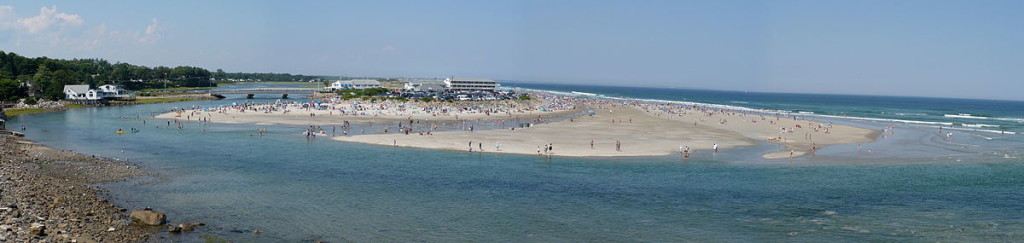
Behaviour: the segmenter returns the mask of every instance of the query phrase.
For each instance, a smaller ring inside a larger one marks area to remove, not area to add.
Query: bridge
[[[211,95],[216,96],[227,94],[246,94],[248,99],[252,99],[255,94],[282,94],[282,98],[287,98],[288,94],[313,94],[323,89],[319,88],[251,88],[249,89],[231,89],[217,90],[211,91]]]

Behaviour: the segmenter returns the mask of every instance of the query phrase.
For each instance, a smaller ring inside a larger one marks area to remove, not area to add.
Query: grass
[[[46,109],[32,108],[27,108],[23,109],[6,109],[4,110],[5,114],[9,117],[13,117],[21,115],[33,114],[42,113],[47,111]]]
[[[184,91],[199,90],[203,90],[215,88],[216,87],[177,87],[173,88],[163,88],[143,89],[138,91],[144,92],[148,92],[167,91]]]
[[[149,98],[130,100],[119,100],[111,101],[111,103],[122,103],[143,104],[164,103],[173,102],[192,101],[197,99],[190,97],[167,97],[165,98]],[[21,115],[25,115],[36,114],[51,111],[46,109],[38,108],[24,108],[22,109],[3,109],[4,113],[9,117],[13,117]],[[79,104],[68,104],[64,107],[69,108],[80,108],[87,107],[87,105]]]
[[[196,98],[188,97],[167,97],[165,98],[147,98],[131,100],[112,101],[112,103],[126,103],[145,104],[164,103],[173,102],[192,101]]]
[[[301,81],[252,81],[250,82],[238,82],[235,84],[249,84],[253,83],[268,84],[294,84],[307,83],[311,83],[311,82]],[[322,84],[322,82],[312,82],[312,83],[318,84]]]

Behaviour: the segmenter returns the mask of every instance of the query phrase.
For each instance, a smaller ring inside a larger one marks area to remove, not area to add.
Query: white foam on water
[[[976,116],[969,114],[965,113],[961,113],[959,114],[954,115],[952,114],[944,114],[944,117],[955,118],[975,119],[989,119],[989,117],[986,117]]]
[[[960,125],[964,127],[978,128],[989,127],[997,128],[1001,126],[998,125],[984,124],[970,124],[964,123]]]
[[[804,116],[865,121],[899,123],[924,125],[928,125],[938,127],[944,127],[955,130],[972,131],[1005,134],[1017,134],[1016,132],[997,130],[976,129],[987,127],[999,127],[998,125],[984,124],[960,124],[966,128],[955,128],[953,122],[920,121],[916,120],[863,117],[832,115],[816,114],[812,112],[802,111],[798,111],[797,113]],[[620,97],[614,97],[597,94],[596,96],[590,96],[605,99],[628,101],[637,101],[653,103],[674,104],[731,110],[770,114],[788,115],[792,115],[793,111],[781,110],[757,109],[739,106],[706,103],[685,101],[679,101],[655,99],[643,99]],[[1024,118],[995,118],[976,116],[964,113],[962,114],[944,114],[944,117],[955,118],[980,119],[985,119],[1015,121],[1024,123]],[[569,96],[578,96],[578,94],[566,92],[519,88],[522,90]],[[927,115],[919,113],[895,113],[898,115]],[[735,101],[730,101],[730,103],[740,103]]]
[[[954,115],[952,114],[944,114],[944,117],[952,118],[971,119],[989,120],[1010,121],[1024,123],[1024,118],[1013,118],[993,117],[989,117],[977,116],[970,114],[962,113]]]
[[[1024,118],[990,118],[993,120],[1007,121],[1011,121],[1020,123],[1024,123]]]
[[[970,128],[965,128],[949,127],[944,129],[966,131],[983,132],[1001,134],[1005,134],[1014,135],[1018,134],[1016,132],[999,130],[979,129]]]
[[[859,120],[871,121],[903,123],[912,124],[937,125],[940,126],[951,126],[954,124],[951,122],[939,122],[919,121],[915,120],[895,119],[880,118],[858,117],[843,116],[827,115],[816,115],[814,116],[833,118]]]
[[[902,116],[924,116],[928,114],[920,113],[902,113],[896,112],[898,113],[894,113],[895,115]],[[884,115],[884,112],[883,113]]]

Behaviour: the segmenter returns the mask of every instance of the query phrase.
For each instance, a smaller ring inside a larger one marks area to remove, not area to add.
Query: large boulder
[[[145,225],[153,226],[162,225],[166,223],[166,214],[147,208],[145,209],[132,211],[130,214],[132,221],[140,224]]]

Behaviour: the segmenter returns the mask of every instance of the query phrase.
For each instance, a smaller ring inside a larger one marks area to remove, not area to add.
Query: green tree
[[[65,70],[58,70],[53,72],[51,78],[49,86],[45,87],[42,97],[46,99],[55,100],[59,100],[64,98],[63,88],[65,85],[69,85],[78,84],[79,82],[75,76],[72,73]]]
[[[51,85],[52,81],[51,76],[49,72],[49,68],[44,64],[40,64],[37,69],[34,75],[33,75],[29,84],[29,96],[34,97],[38,97],[42,95],[45,89]]]
[[[15,101],[24,97],[25,97],[26,93],[25,87],[21,85],[21,83],[15,80],[11,79],[4,78],[0,80],[0,100],[5,101]]]
[[[218,80],[222,80],[226,78],[226,73],[221,69],[217,69],[215,73],[214,74],[213,78],[217,79]]]

